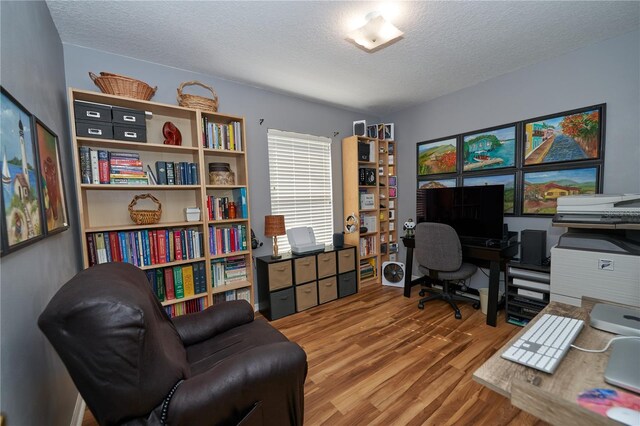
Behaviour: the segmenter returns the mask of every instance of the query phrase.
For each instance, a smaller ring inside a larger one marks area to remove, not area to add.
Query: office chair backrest
[[[38,324],[61,357],[81,395],[102,424],[119,424],[129,418],[146,415],[158,406],[177,382],[191,375],[184,346],[172,322],[153,293],[145,273],[134,266],[126,263],[108,263],[95,266],[81,272],[60,288],[39,318]]]
[[[416,257],[418,264],[430,270],[437,271],[456,271],[462,266],[462,253],[460,240],[455,230],[449,225],[437,223],[426,222],[416,225],[415,241]]]

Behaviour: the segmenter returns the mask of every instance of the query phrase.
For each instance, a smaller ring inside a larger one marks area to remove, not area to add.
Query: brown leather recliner
[[[299,346],[288,339],[264,320],[254,320],[253,308],[245,301],[224,302],[197,313],[170,319],[152,291],[143,271],[127,263],[110,263],[95,266],[79,273],[58,291],[39,318],[38,324],[61,357],[81,395],[101,425],[236,425],[303,425],[303,387],[307,371],[306,354]]]

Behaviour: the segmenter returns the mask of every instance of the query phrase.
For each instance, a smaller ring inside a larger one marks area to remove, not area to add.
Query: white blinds
[[[285,225],[287,229],[302,226],[309,226],[313,228],[318,243],[331,243],[333,230],[332,180],[331,157],[331,142],[329,138],[268,129],[268,147],[271,196],[271,214],[285,215]],[[278,238],[279,251],[284,252],[291,250],[286,235]]]

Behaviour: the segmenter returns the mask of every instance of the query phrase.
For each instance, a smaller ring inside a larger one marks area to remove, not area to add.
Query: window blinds
[[[332,172],[331,163],[331,138],[268,129],[268,140],[269,170],[271,195],[271,214],[285,215],[285,225],[287,229],[302,226],[312,226],[317,243],[331,243],[333,232]],[[277,238],[280,251],[285,252],[291,250],[286,235]]]

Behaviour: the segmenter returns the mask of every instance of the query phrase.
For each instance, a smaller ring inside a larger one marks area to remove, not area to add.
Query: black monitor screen
[[[419,189],[417,195],[417,222],[435,222],[448,224],[454,228],[460,237],[472,237],[502,240],[503,234],[504,185],[486,185],[479,186],[444,188]]]

